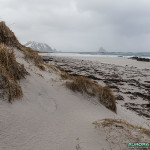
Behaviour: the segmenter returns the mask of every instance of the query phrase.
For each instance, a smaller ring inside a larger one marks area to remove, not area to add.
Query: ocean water
[[[140,52],[136,53],[128,52],[106,52],[102,53],[92,52],[62,52],[60,53],[40,53],[40,55],[49,56],[49,55],[54,56],[73,56],[88,57],[127,57],[127,58],[135,56],[143,58],[149,58],[150,60],[150,52]]]

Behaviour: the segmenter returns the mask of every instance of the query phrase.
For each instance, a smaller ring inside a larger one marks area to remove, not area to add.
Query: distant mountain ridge
[[[25,46],[30,47],[35,50],[36,50],[40,52],[56,52],[56,49],[51,48],[48,44],[44,43],[37,42],[33,41],[28,41],[25,45]]]

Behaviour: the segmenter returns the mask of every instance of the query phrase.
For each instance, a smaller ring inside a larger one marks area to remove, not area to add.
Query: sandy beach
[[[150,63],[148,62],[141,62],[134,60],[133,60],[126,58],[112,57],[114,58],[108,57],[82,57],[72,56],[68,57],[68,56],[64,57],[52,56],[50,59],[49,63],[60,66],[65,69],[65,71],[72,75],[79,76],[77,75],[82,75],[90,78],[102,85],[110,87],[115,93],[117,99],[117,103],[121,106],[126,108],[134,112],[139,115],[144,117],[149,120],[150,118],[150,109],[149,105],[150,101]]]
[[[132,150],[150,150],[150,20],[150,0],[120,0],[40,0],[36,1],[10,0],[2,0],[0,3],[0,150]]]
[[[150,115],[149,111],[150,73],[149,63],[121,58],[117,58],[63,57],[50,56],[42,57],[34,50],[19,43],[13,32],[6,26],[4,22],[0,22],[1,41],[6,43],[0,43],[0,150],[113,150],[125,150],[132,146],[132,143],[139,142],[149,143],[150,137]]]
[[[149,128],[149,107],[147,107],[148,101],[147,95],[148,97],[149,88],[145,86],[149,84],[149,78],[150,68],[136,68],[133,64],[137,65],[137,62],[131,60],[119,58],[117,59],[108,58],[100,61],[87,59],[88,58],[81,58],[51,57],[49,63],[61,66],[69,73],[75,75],[82,75],[87,76],[100,84],[110,86],[118,97],[117,102],[117,114],[111,111],[99,103],[96,98],[67,89],[64,83],[66,82],[60,78],[60,72],[50,68],[43,71],[38,68],[31,62],[25,61],[23,53],[15,49],[15,53],[16,59],[19,63],[24,64],[25,69],[29,72],[29,75],[24,79],[20,81],[24,96],[19,100],[15,100],[12,104],[7,103],[7,99],[0,98],[0,150],[78,150],[109,150],[113,149],[118,150],[123,150],[127,149],[128,143],[137,141],[142,142],[148,142],[149,137],[142,133],[136,127],[124,124],[121,124],[121,122],[112,124],[111,127],[100,127],[101,121],[103,119],[109,118],[114,119],[122,119],[127,121],[131,124]],[[135,92],[141,93],[144,97],[132,94]],[[123,66],[122,59],[128,66]],[[137,84],[137,78],[140,79]],[[144,66],[148,65],[146,62]],[[130,98],[132,95],[133,99]]]
[[[128,149],[141,150],[150,149],[150,49],[149,10],[150,2],[146,1],[101,1],[95,0],[83,1],[75,0],[67,1],[55,0],[23,1],[13,1],[7,0],[0,3],[1,14],[0,29],[0,150],[130,150]],[[9,28],[10,26],[14,31]]]

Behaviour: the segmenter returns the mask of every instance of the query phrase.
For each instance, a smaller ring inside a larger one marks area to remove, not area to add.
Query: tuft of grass
[[[5,45],[14,47],[18,47],[20,44],[13,32],[6,26],[5,22],[1,21],[3,22],[0,22],[0,43],[4,43]]]
[[[19,50],[23,52],[25,55],[25,59],[29,60],[33,60],[35,65],[41,69],[43,70],[43,66],[42,68],[40,64],[44,63],[43,62],[42,58],[39,56],[37,51],[35,51],[32,49],[28,47],[26,47],[19,42],[15,35],[9,28],[9,27],[6,26],[5,22],[1,21],[3,22],[0,22],[0,43],[4,43],[6,45],[11,47],[15,47]]]
[[[120,149],[126,149],[128,144],[131,143],[139,143],[143,142],[148,143],[150,138],[150,129],[148,128],[144,128],[140,126],[138,126],[131,124],[124,120],[120,119],[119,119],[108,118],[104,119],[96,121],[93,123],[95,127],[96,128],[101,132],[104,134],[102,135],[106,137],[105,138],[109,145],[110,149],[116,149],[117,146]],[[143,147],[142,149],[144,150]]]
[[[103,128],[106,127],[110,127],[114,126],[116,127],[129,129],[129,128],[133,130],[133,129],[137,129],[138,131],[139,132],[144,134],[148,136],[150,136],[150,129],[144,128],[140,126],[138,126],[131,124],[124,120],[120,119],[117,119],[107,118],[102,120],[99,122],[97,122],[97,121],[92,124],[94,124],[96,128],[103,127]]]
[[[82,76],[78,76],[74,77],[72,82],[66,82],[66,86],[71,89],[71,90],[75,92],[76,91],[81,92],[83,94],[84,92],[88,94],[88,95],[95,96],[99,89],[99,86],[90,79],[86,77]]]
[[[101,103],[105,106],[107,107],[105,108],[107,108],[115,112],[116,112],[117,108],[116,107],[116,99],[112,91],[109,87],[106,86],[106,87],[99,88],[100,92],[99,90],[99,99]]]
[[[39,69],[43,70],[43,67],[41,67],[43,63],[44,64],[43,60],[42,59],[38,54],[38,52],[28,47],[26,47],[22,45],[21,45],[17,48],[22,51],[23,51],[23,52],[25,55],[25,59],[28,60],[33,60],[34,64],[38,67],[39,67]]]
[[[39,69],[43,71],[45,71],[45,67],[41,64],[38,64]]]
[[[70,75],[64,71],[63,72],[62,70],[60,75],[62,80],[73,79],[73,76]]]
[[[25,69],[23,65],[19,64],[16,60],[14,53],[12,49],[7,47],[6,45],[2,44],[0,44],[0,88],[3,92],[3,95],[8,95],[8,101],[10,102],[15,98],[19,98],[23,95],[22,92],[21,88],[18,83],[17,80],[21,80],[20,79],[25,77],[28,73]]]
[[[57,67],[51,64],[44,63],[46,64],[44,65],[51,69],[55,71],[56,72],[60,71],[59,70],[58,68],[57,70]]]
[[[68,79],[72,81],[67,81],[66,83],[66,87],[70,89],[75,92],[79,92],[83,94],[84,93],[86,93],[91,96],[98,96],[99,98],[100,103],[101,103],[107,108],[114,112],[118,111],[117,110],[116,103],[116,99],[112,91],[109,87],[104,87],[96,83],[92,80],[84,76],[72,76],[67,73],[64,71],[62,71],[61,75],[62,79]]]

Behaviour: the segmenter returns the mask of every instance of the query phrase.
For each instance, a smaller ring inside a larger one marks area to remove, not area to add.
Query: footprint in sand
[[[57,104],[55,99],[51,97],[49,97],[45,98],[43,94],[39,93],[37,99],[37,103],[40,108],[46,112],[52,113],[55,112],[57,108]]]

